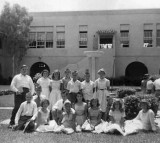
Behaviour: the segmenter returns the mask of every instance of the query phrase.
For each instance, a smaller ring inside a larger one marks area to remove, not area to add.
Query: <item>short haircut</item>
[[[21,67],[21,69],[25,67],[29,67],[27,65],[23,64]]]
[[[43,105],[46,101],[47,102],[49,106],[50,103],[48,99],[42,99],[40,103],[40,106],[43,107]]]
[[[46,73],[47,71],[49,77],[49,71],[46,69],[44,69],[41,73],[42,77],[45,71]]]

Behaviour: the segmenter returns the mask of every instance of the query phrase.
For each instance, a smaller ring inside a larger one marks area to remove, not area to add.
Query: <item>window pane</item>
[[[160,30],[157,30],[157,37],[160,37]]]
[[[53,48],[53,32],[47,32],[46,35],[46,48]]]
[[[44,41],[45,39],[45,33],[43,32],[38,32],[37,35],[37,40],[40,41]]]
[[[87,38],[87,26],[86,25],[83,25],[79,26],[79,48],[87,48],[88,39]]]
[[[160,38],[157,38],[156,43],[157,46],[160,46]]]
[[[34,32],[30,32],[29,35],[29,39],[30,43],[29,44],[29,48],[36,48],[36,33]]]

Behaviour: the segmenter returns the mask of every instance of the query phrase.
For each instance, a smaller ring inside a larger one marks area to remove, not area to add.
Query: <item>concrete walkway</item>
[[[0,107],[0,111],[2,109],[8,109],[12,110],[14,108],[12,107]]]

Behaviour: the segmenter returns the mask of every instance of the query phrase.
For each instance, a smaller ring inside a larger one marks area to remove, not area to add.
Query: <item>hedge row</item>
[[[0,91],[0,96],[13,94],[13,91],[9,90],[2,90],[4,91]]]

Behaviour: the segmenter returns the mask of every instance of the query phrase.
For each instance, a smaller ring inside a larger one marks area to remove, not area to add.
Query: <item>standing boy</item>
[[[27,94],[30,91],[32,95],[33,95],[35,91],[34,89],[34,85],[32,80],[30,76],[28,75],[27,74],[28,70],[28,66],[26,65],[22,65],[21,67],[20,74],[15,75],[11,83],[11,90],[14,91],[14,108],[12,112],[12,115],[10,121],[9,128],[13,126],[15,124],[14,119],[15,121],[15,116],[18,110],[21,103],[25,101],[26,92]]]
[[[73,71],[72,74],[72,79],[68,82],[67,87],[67,89],[69,92],[68,98],[71,102],[73,105],[76,101],[76,99],[77,93],[81,91],[81,83],[78,79],[77,81],[78,76],[78,72],[77,71]]]

